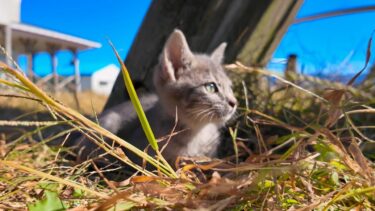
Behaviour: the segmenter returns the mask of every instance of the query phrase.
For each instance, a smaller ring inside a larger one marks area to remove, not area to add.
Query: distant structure
[[[82,86],[83,90],[90,90],[95,93],[100,95],[104,95],[106,96],[110,95],[113,86],[120,71],[118,67],[114,64],[110,64],[96,71],[91,75],[82,77]]]
[[[21,55],[27,55],[27,75],[39,85],[42,85],[53,79],[53,91],[57,91],[74,81],[76,91],[81,91],[81,84],[79,64],[78,53],[80,51],[92,48],[100,48],[101,44],[77,37],[38,27],[24,24],[20,22],[21,0],[0,0],[0,45],[5,47],[7,54],[16,60]],[[62,51],[63,50],[69,50],[73,55],[73,61],[75,73],[74,75],[60,80],[57,71],[58,59],[56,55],[58,51]],[[34,73],[34,59],[36,54],[41,52],[47,52],[50,54],[52,62],[52,74],[48,75],[43,78],[38,78]],[[0,60],[5,60],[10,66],[12,63],[8,57],[0,56]]]

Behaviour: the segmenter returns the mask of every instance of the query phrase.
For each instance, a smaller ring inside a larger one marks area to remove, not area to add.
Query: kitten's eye
[[[204,85],[206,90],[210,93],[213,93],[218,92],[218,89],[216,84],[212,82],[211,83],[207,83]]]

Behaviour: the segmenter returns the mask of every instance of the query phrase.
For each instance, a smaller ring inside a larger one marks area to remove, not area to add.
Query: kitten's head
[[[226,43],[222,43],[211,55],[203,54],[193,54],[190,50],[184,35],[181,31],[175,30],[168,39],[161,55],[159,64],[154,73],[154,84],[161,101],[163,105],[172,116],[176,111],[176,106],[178,113],[178,121],[191,126],[210,123],[223,124],[233,115],[237,106],[237,102],[235,98],[231,87],[232,83],[225,73],[221,64],[223,57]]]

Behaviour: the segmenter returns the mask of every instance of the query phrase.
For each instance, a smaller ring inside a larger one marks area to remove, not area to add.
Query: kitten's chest
[[[176,156],[205,156],[212,157],[216,156],[218,146],[220,142],[220,134],[217,126],[213,124],[208,124],[199,129],[199,130],[187,132],[186,134],[182,134],[176,137],[174,140],[172,139],[173,144],[168,147],[171,154],[176,154]]]
[[[160,148],[163,148],[163,144],[168,144],[163,152],[164,157],[168,160],[174,162],[178,156],[200,156],[215,157],[217,153],[217,149],[220,143],[220,135],[219,128],[217,125],[210,123],[194,129],[187,128],[183,125],[177,125],[173,132],[177,133],[176,135],[172,136],[169,142],[164,141],[160,142]],[[148,112],[149,120],[155,134],[156,138],[164,138],[168,139],[168,136],[171,134],[172,130],[175,126],[175,118],[169,116],[164,112],[160,104],[158,104]],[[145,141],[145,146],[140,146],[140,148],[143,148],[147,145]]]

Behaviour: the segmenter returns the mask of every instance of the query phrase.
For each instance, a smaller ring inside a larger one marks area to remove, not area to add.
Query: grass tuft
[[[101,127],[78,112],[57,101],[26,78],[20,71],[0,63],[0,71],[9,75],[10,79],[1,79],[0,83],[13,90],[12,94],[1,94],[0,98],[22,99],[23,102],[32,102],[38,106],[31,110],[42,111],[43,116],[31,112],[0,121],[0,209],[12,210],[25,209],[35,210],[40,209],[111,210],[159,209],[258,210],[370,210],[375,206],[375,148],[373,144],[375,127],[375,98],[358,87],[353,87],[352,79],[348,84],[341,84],[339,90],[325,81],[323,86],[318,80],[306,80],[306,77],[294,77],[293,83],[280,75],[263,69],[248,67],[240,63],[227,66],[234,83],[235,93],[240,105],[237,116],[232,122],[224,136],[225,142],[222,147],[221,159],[189,158],[181,158],[177,161],[178,167],[175,171],[161,156],[155,138],[143,112],[126,68],[114,48],[116,55],[120,62],[125,83],[150,144],[157,153],[155,158],[140,150]],[[67,140],[73,131],[79,131],[85,134],[108,154],[136,169],[138,173],[125,180],[116,180],[107,176],[122,171],[112,166],[100,168],[91,160],[77,164],[67,160],[61,155],[72,153],[68,147],[49,147],[45,144],[58,139]],[[103,138],[110,140],[143,158],[159,170],[150,171],[130,161],[122,151],[103,141]],[[262,82],[267,82],[268,89],[259,91]],[[26,103],[19,103],[19,107],[31,106]],[[64,126],[64,129],[48,131]]]

